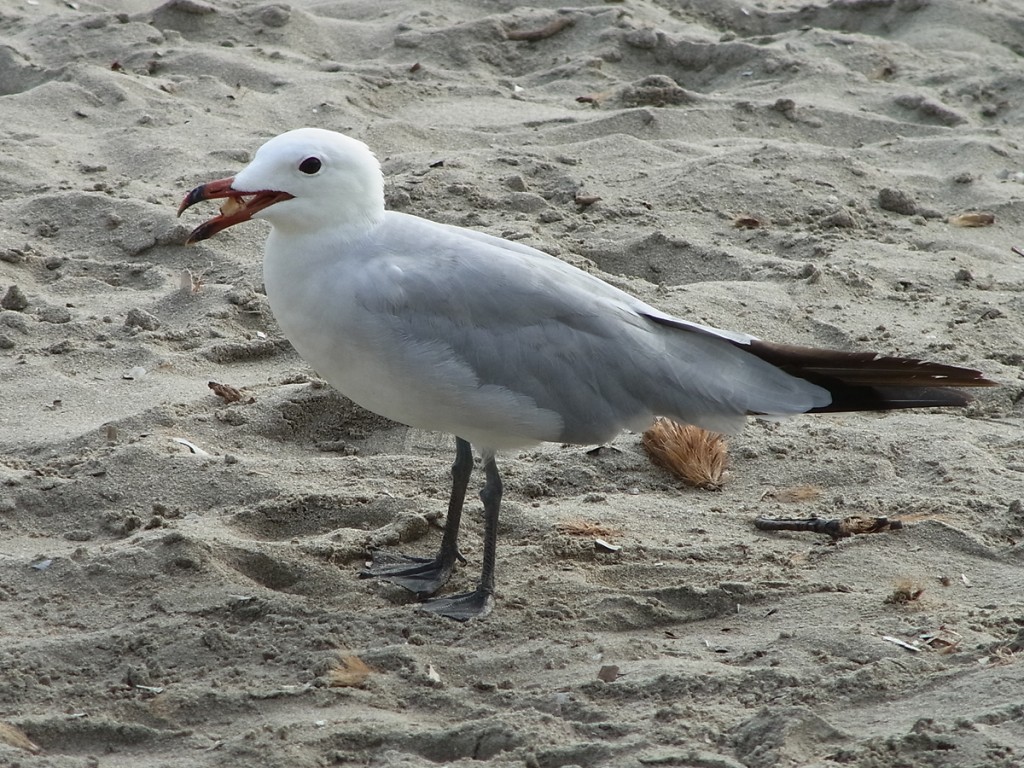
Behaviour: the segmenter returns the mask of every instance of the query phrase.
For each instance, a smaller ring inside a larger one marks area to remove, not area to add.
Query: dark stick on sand
[[[877,533],[904,528],[901,520],[891,520],[885,517],[850,516],[843,518],[828,519],[815,517],[809,518],[772,518],[760,516],[755,519],[754,524],[759,530],[772,531],[806,531],[828,535],[836,540],[858,534]]]

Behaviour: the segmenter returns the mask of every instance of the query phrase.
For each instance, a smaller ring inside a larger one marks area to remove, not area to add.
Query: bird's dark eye
[[[316,157],[308,157],[301,162],[298,169],[305,174],[310,175],[316,174],[322,168],[322,163],[320,159]]]

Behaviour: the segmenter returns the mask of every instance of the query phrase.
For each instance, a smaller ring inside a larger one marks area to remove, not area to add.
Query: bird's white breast
[[[374,350],[366,339],[373,334],[374,318],[361,310],[353,293],[352,273],[364,266],[350,258],[346,249],[325,238],[276,237],[273,232],[267,242],[264,264],[264,277],[267,294],[274,315],[283,332],[305,361],[350,399],[383,415],[400,420],[402,395],[389,386],[389,377],[381,364],[379,350]]]

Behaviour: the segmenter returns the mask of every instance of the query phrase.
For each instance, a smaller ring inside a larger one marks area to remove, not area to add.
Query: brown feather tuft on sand
[[[42,751],[41,747],[34,743],[28,737],[21,729],[11,724],[4,722],[0,722],[0,742],[5,743],[11,746],[28,752],[32,754],[38,754]]]
[[[642,435],[642,444],[654,463],[668,470],[682,479],[687,485],[706,490],[720,490],[727,473],[728,461],[727,442],[723,435],[691,425],[682,425],[668,419],[660,418]]]
[[[363,687],[374,670],[369,667],[356,655],[346,654],[338,657],[330,666],[327,676],[330,687]]]

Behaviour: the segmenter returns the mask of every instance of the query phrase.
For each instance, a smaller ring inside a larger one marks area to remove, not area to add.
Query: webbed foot
[[[428,611],[458,621],[465,621],[475,618],[482,618],[488,615],[493,609],[493,593],[479,586],[475,591],[428,600],[421,604],[421,610]]]
[[[389,582],[413,592],[419,597],[427,597],[434,594],[446,584],[454,569],[454,561],[448,562],[440,554],[435,558],[420,557],[382,551],[373,553],[373,565],[359,573],[360,578],[374,578]],[[456,553],[456,558],[465,563],[465,560],[460,553]]]

